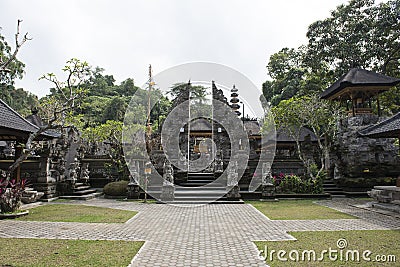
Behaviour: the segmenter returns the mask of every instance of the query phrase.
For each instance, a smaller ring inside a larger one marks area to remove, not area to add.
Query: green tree
[[[285,48],[271,56],[267,68],[271,79],[263,84],[263,93],[266,99],[273,105],[277,105],[280,101],[296,96],[310,95],[321,92],[353,67],[360,67],[396,77],[400,77],[400,0],[391,0],[383,3],[375,4],[374,0],[350,0],[347,4],[339,5],[328,18],[314,22],[309,27],[307,34],[308,44],[297,49]],[[400,89],[394,89],[382,95],[382,107],[390,113],[400,111]]]
[[[317,95],[312,96],[294,97],[288,100],[283,100],[276,106],[271,109],[275,122],[277,128],[283,129],[295,140],[298,154],[304,165],[309,175],[314,179],[315,179],[312,169],[312,162],[309,162],[304,156],[300,142],[300,135],[303,127],[309,128],[315,134],[317,141],[320,157],[320,168],[316,175],[317,176],[323,171],[329,167],[329,150],[337,132],[337,123],[340,117],[340,109],[334,103],[319,99]]]
[[[31,114],[32,109],[39,107],[39,101],[36,95],[26,91],[21,88],[16,89],[13,85],[0,84],[0,98],[20,114],[25,117]]]
[[[272,81],[266,81],[262,87],[264,96],[271,105],[277,105],[280,101],[289,99],[297,94],[301,85],[301,84],[305,70],[302,66],[302,60],[303,54],[301,50],[290,49],[288,48],[284,48],[280,51],[272,55],[267,66],[269,76],[274,80]]]
[[[329,85],[332,73],[324,65],[320,64],[318,70],[312,70],[305,65],[305,47],[301,47],[297,49],[293,49],[285,48],[271,56],[268,65],[267,64],[268,73],[272,80],[267,80],[263,85],[263,94],[266,99],[272,106],[276,106],[283,100],[287,100],[295,96],[301,96],[319,93]]]
[[[86,81],[85,87],[88,89],[88,96],[99,96],[103,97],[110,96],[117,96],[118,94],[116,87],[114,84],[115,80],[113,76],[114,75],[103,75],[104,70],[105,69],[100,67],[96,67],[92,70],[90,78]]]
[[[124,153],[122,145],[122,138],[123,122],[119,121],[111,120],[107,120],[104,124],[98,125],[94,127],[88,127],[83,130],[82,136],[91,143],[105,143],[110,146],[109,155],[112,163],[105,166],[109,171],[110,175],[114,170],[118,174],[118,178],[123,179],[128,179],[129,175],[129,171],[126,164],[125,159]]]
[[[123,121],[128,102],[125,98],[117,96],[116,96],[111,99],[106,107],[104,114],[103,121],[113,120],[116,121]]]
[[[135,86],[134,81],[132,78],[128,78],[122,82],[121,83],[116,89],[120,96],[133,96],[136,92],[138,88],[139,87]]]
[[[189,86],[189,89],[191,94],[191,98],[194,99],[198,99],[200,100],[205,98],[206,94],[206,89],[204,86],[188,84],[189,83],[177,83],[173,85],[168,92],[172,97],[173,98],[175,98],[183,91]]]
[[[400,18],[399,14],[400,6],[400,0],[393,0],[376,5],[374,0],[351,0],[346,6],[345,4],[338,6],[336,10],[332,11],[331,16],[323,20],[312,23],[309,27],[307,34],[308,41],[306,59],[308,66],[317,70],[322,62],[335,71],[336,78],[346,72],[351,68],[358,67],[375,70],[385,74],[392,75],[399,74],[400,44]]]

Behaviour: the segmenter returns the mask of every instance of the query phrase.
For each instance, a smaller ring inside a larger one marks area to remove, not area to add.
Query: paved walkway
[[[287,240],[294,239],[286,231],[344,230],[400,229],[400,219],[353,207],[353,201],[345,199],[319,202],[321,204],[356,216],[361,219],[315,220],[270,220],[250,205],[244,204],[219,204],[194,207],[183,207],[155,204],[146,204],[100,199],[95,199],[87,202],[72,202],[89,205],[139,211],[137,215],[124,224],[40,222],[30,222],[6,220],[0,222],[0,237],[67,239],[110,240],[146,240],[145,244],[133,260],[131,266],[138,266],[142,267],[171,266],[266,266],[265,262],[258,258],[258,252],[252,241],[259,240]]]

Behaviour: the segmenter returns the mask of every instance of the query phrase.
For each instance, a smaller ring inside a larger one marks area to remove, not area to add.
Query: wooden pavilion
[[[349,116],[355,116],[363,114],[370,114],[373,110],[372,101],[376,101],[377,105],[377,112],[379,117],[381,112],[380,109],[379,94],[390,89],[392,87],[400,83],[400,79],[391,77],[371,71],[358,68],[353,68],[334,83],[320,95],[321,99],[333,100],[338,101],[346,105]]]
[[[17,112],[0,99],[0,141],[15,141],[15,160],[21,155],[23,147],[22,146],[26,141],[29,137],[30,134],[39,130],[38,126],[35,125],[24,118]],[[46,140],[54,138],[58,138],[60,136],[58,133],[46,131],[36,138],[37,141]],[[15,175],[18,181],[20,178],[20,168],[18,168]]]

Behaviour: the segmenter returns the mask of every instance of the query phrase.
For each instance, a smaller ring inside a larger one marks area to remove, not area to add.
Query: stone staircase
[[[335,182],[331,179],[328,179],[324,181],[323,185],[323,189],[325,193],[329,193],[331,196],[332,197],[346,197],[346,194],[343,189],[337,186]]]
[[[97,191],[97,190],[92,188],[88,185],[86,185],[83,183],[77,182],[79,183],[75,183],[75,187],[73,190],[73,192],[59,197],[59,198],[63,199],[82,200],[87,200],[92,199],[101,195],[102,193]]]
[[[39,192],[30,187],[25,187],[24,191],[22,193],[21,201],[25,204],[27,204],[35,202],[39,200],[44,194],[43,192]]]
[[[225,181],[217,181],[213,173],[188,173],[188,177],[187,182],[183,183],[176,187],[175,192],[175,200],[169,203],[176,204],[206,204],[210,203],[221,204],[234,203],[236,204],[244,202],[241,200],[236,201],[228,200],[225,195],[226,191]]]
[[[212,202],[219,200],[224,197],[226,191],[225,187],[222,183],[213,181],[215,180],[213,173],[188,173],[188,177],[187,182],[181,184],[181,187],[176,187],[175,194],[174,204],[204,204]]]

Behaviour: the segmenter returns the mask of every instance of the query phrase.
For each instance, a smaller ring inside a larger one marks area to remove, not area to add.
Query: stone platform
[[[394,186],[375,186],[368,194],[377,201],[381,203],[390,203],[398,205],[400,205],[400,187]]]

